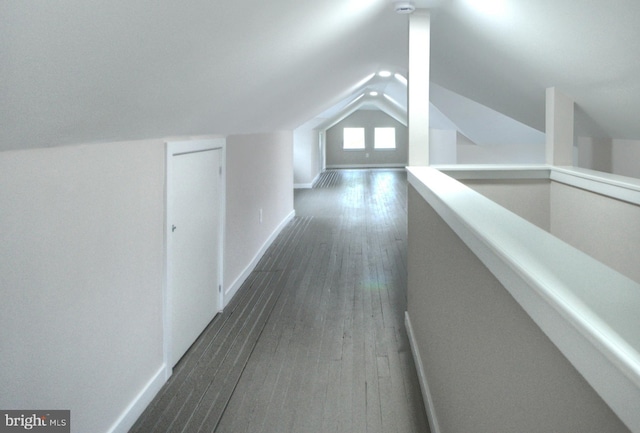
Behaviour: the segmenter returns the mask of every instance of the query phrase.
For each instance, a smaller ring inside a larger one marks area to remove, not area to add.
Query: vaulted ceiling
[[[134,0],[0,1],[0,149],[11,149],[180,135],[249,133],[295,128],[351,96],[369,75],[381,69],[407,74],[408,16],[395,14],[390,0],[328,0],[316,1],[284,0],[192,0],[185,2]],[[640,44],[640,4],[634,0],[619,0],[605,4],[594,0],[506,0],[507,10],[502,16],[488,16],[470,7],[467,0],[421,0],[432,3],[432,81],[442,87],[480,103],[536,129],[544,130],[544,88],[554,86],[571,95],[590,126],[604,135],[619,138],[640,138]]]

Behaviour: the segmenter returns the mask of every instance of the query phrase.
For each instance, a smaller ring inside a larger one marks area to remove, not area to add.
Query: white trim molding
[[[298,183],[294,184],[294,189],[311,189],[313,186],[313,182],[311,183]]]
[[[549,179],[550,173],[553,167],[544,165],[453,165],[432,165],[431,167],[437,169],[451,177],[458,180],[477,180],[488,179],[492,180],[503,179]]]
[[[640,205],[640,179],[633,178],[605,173],[573,167],[554,167],[549,177],[553,181],[565,184],[638,205]]]
[[[231,285],[224,290],[224,294],[223,301],[224,299],[223,309],[227,305],[257,265],[264,254],[287,224],[295,217],[295,209],[286,216],[271,234],[261,247],[247,266]]]
[[[440,171],[457,180],[495,180],[518,179],[545,179],[583,189],[640,206],[640,179],[575,167],[568,167],[544,165],[432,165],[431,167]]]
[[[327,165],[327,169],[356,169],[377,168],[404,168],[407,164],[397,163],[387,163],[385,164],[341,164]]]
[[[640,433],[640,313],[640,285],[584,253],[510,212],[449,176],[431,167],[410,167],[408,171],[409,182],[493,274],[630,430]],[[606,185],[607,193],[623,185],[614,185],[623,177],[589,179],[595,172],[584,173],[580,170],[554,168],[542,169],[570,177]],[[635,187],[627,189],[637,192]]]
[[[164,384],[171,373],[171,368],[168,368],[166,364],[163,364],[160,369],[156,372],[146,385],[129,405],[108,431],[110,433],[124,433],[128,432],[161,389]]]
[[[311,189],[315,183],[320,177],[322,173],[324,170],[323,171],[318,173],[310,183],[298,183],[294,184],[294,189]]]
[[[423,397],[423,401],[429,424],[431,433],[441,433],[440,427],[438,422],[433,399],[424,370],[424,367],[417,342],[414,333],[410,318],[409,312],[405,311],[405,326],[409,340],[411,350],[416,367],[420,386]]]

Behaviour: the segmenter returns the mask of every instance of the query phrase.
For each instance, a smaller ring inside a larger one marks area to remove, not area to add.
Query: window
[[[343,133],[343,150],[352,150],[365,149],[365,139],[364,128],[344,128]]]
[[[381,128],[375,128],[374,135],[374,149],[396,149],[395,132],[395,127],[383,127]]]

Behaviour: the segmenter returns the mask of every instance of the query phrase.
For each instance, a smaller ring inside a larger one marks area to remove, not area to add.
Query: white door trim
[[[219,292],[218,304],[221,309],[224,305],[223,293],[224,251],[226,215],[226,140],[222,137],[213,138],[172,141],[167,141],[165,145],[166,152],[165,161],[165,223],[164,246],[164,261],[165,265],[163,281],[163,357],[168,380],[172,373],[171,356],[172,351],[171,342],[171,324],[172,314],[170,302],[172,289],[170,283],[172,274],[171,263],[172,240],[170,222],[173,218],[172,211],[169,205],[173,192],[170,180],[173,174],[173,157],[181,154],[212,150],[221,150],[220,199],[219,250],[218,259],[219,279],[218,284]]]

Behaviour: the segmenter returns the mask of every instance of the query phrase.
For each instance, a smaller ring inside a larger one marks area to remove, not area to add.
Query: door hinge
[[[221,293],[221,285],[219,285],[219,293]]]
[[[219,169],[219,175],[222,175],[222,166],[220,166]]]

